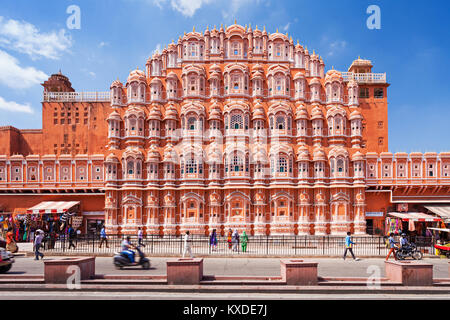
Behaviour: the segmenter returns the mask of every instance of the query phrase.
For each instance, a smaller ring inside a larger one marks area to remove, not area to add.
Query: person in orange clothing
[[[6,235],[6,244],[9,245],[14,241],[14,237],[13,230],[11,227],[9,227]]]
[[[387,262],[389,258],[392,253],[393,253],[394,259],[397,260],[397,258],[395,254],[396,246],[397,243],[394,238],[394,233],[390,233],[390,236],[388,240],[389,241],[389,245],[390,249],[386,258],[386,260]]]
[[[231,249],[232,247],[232,231],[233,230],[229,229],[227,240],[228,244],[228,248]]]

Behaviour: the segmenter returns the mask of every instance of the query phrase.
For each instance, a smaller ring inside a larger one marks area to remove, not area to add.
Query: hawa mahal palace
[[[144,70],[132,70],[124,83],[113,81],[108,92],[75,92],[68,78],[60,73],[52,75],[43,85],[42,130],[20,130],[10,126],[0,127],[0,203],[4,211],[13,212],[18,207],[29,208],[46,201],[79,201],[81,216],[104,221],[109,233],[136,233],[139,226],[148,234],[180,234],[187,230],[195,234],[208,234],[213,228],[222,231],[232,228],[252,234],[290,234],[341,235],[349,231],[355,234],[365,234],[383,226],[386,213],[398,204],[408,204],[417,208],[429,203],[450,202],[450,153],[388,153],[388,122],[387,81],[385,73],[373,73],[371,61],[359,58],[352,62],[347,72],[325,69],[324,59],[284,34],[235,24],[224,28],[187,33],[147,60]]]

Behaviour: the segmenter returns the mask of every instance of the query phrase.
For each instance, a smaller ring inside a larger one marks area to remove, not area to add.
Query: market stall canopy
[[[428,227],[427,229],[438,231],[446,232],[450,232],[450,229],[442,228],[436,228]]]
[[[397,212],[388,212],[387,215],[398,218],[402,219],[404,221],[410,221],[408,220],[423,222],[430,222],[441,221],[441,219],[433,216],[418,212],[401,213]]]
[[[61,202],[55,201],[44,201],[33,207],[28,209],[27,212],[29,214],[37,214],[66,213],[73,212],[80,203],[79,201],[59,201]]]
[[[435,205],[428,205],[424,206],[425,208],[438,215],[442,217],[442,219],[450,222],[450,204],[437,204]]]

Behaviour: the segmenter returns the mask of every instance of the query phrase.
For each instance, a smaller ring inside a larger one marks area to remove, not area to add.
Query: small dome
[[[313,161],[325,161],[327,160],[326,155],[322,148],[320,147],[316,149],[315,148],[313,155]]]
[[[137,69],[132,71],[131,71],[128,77],[127,82],[128,83],[132,82],[133,81],[146,82],[146,77],[144,71]]]
[[[325,80],[326,84],[328,82],[338,81],[339,82],[343,82],[343,78],[341,73],[338,71],[333,69],[331,70],[330,70],[326,73]]]
[[[311,119],[321,119],[319,118],[323,119],[324,117],[323,113],[320,107],[319,106],[315,106],[317,107],[314,107],[311,113]]]
[[[300,104],[297,108],[296,113],[296,120],[299,119],[308,119],[309,117],[307,109],[305,105],[304,104]]]
[[[360,119],[362,118],[362,115],[360,111],[356,110],[354,110],[350,115],[349,120]]]
[[[161,113],[158,107],[154,106],[156,107],[153,107],[149,114],[148,119],[149,120],[161,120]]]
[[[168,120],[169,119],[173,120],[177,120],[178,116],[178,113],[176,107],[172,104],[171,104],[166,108],[164,120]]]
[[[167,75],[167,77],[165,78],[170,79],[176,79],[178,78],[176,73],[172,71]]]
[[[309,150],[307,146],[306,145],[302,145],[298,148],[297,153],[297,160],[300,161],[309,161],[310,159],[309,154]]]
[[[310,80],[309,83],[310,86],[315,85],[321,85],[321,83],[319,79],[318,78],[314,78]]]
[[[123,86],[123,85],[118,79],[114,81],[113,81],[110,88],[111,90],[113,87],[117,87],[122,88]]]
[[[297,72],[299,73],[296,73],[293,80],[295,81],[296,80],[300,79],[304,79],[305,77],[303,73],[301,72]]]
[[[106,157],[106,161],[104,161],[108,163],[115,162],[119,162],[118,158],[117,157],[114,153],[111,153]]]
[[[119,113],[115,110],[108,116],[107,121],[112,120],[116,120],[121,121],[121,118]]]
[[[147,157],[147,161],[159,161],[160,157],[160,153],[158,151],[156,146],[152,144],[148,152]]]
[[[352,161],[363,161],[365,159],[364,154],[363,154],[359,151],[357,151],[357,152],[353,154],[352,159]]]
[[[253,110],[252,119],[252,120],[261,119],[265,120],[265,113],[263,108],[261,107],[263,106],[259,106]]]

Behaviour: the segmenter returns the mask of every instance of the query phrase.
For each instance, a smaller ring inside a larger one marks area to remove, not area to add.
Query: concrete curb
[[[193,293],[273,293],[286,294],[290,293],[305,294],[412,294],[424,294],[435,295],[450,294],[450,288],[446,287],[414,287],[392,286],[378,289],[358,286],[347,286],[343,287],[337,286],[297,286],[275,285],[271,286],[257,285],[253,286],[217,285],[140,285],[107,285],[81,284],[81,289],[72,290],[68,289],[67,285],[45,284],[8,284],[0,286],[0,291],[47,291],[60,292],[64,291],[79,292],[165,292],[180,293],[184,292]]]

